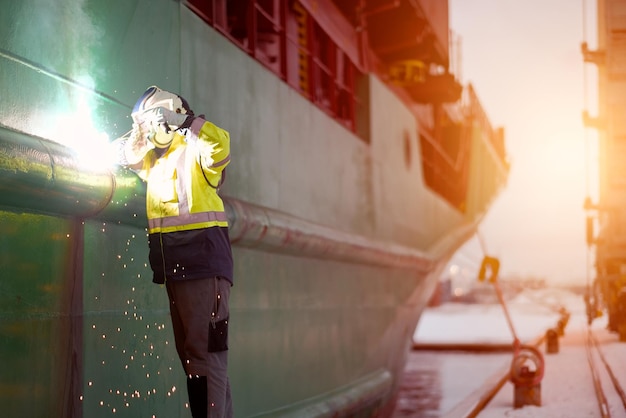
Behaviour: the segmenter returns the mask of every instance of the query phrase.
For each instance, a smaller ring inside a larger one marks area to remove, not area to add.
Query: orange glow
[[[491,208],[480,228],[489,252],[501,260],[501,276],[544,277],[549,282],[585,283],[588,267],[583,202],[586,195],[596,191],[597,153],[593,139],[589,139],[582,122],[582,112],[587,105],[583,70],[584,66],[580,45],[582,41],[582,8],[580,2],[557,1],[553,2],[503,2],[496,0],[450,0],[450,22],[452,28],[462,39],[463,82],[473,84],[493,124],[505,126],[506,144],[511,163],[511,170],[507,186]],[[589,39],[590,48],[596,43]],[[595,18],[590,16],[591,25]]]

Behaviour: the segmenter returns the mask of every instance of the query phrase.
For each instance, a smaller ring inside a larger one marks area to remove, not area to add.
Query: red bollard
[[[550,329],[546,331],[545,340],[546,338],[546,353],[552,354],[553,353],[558,353],[559,351],[559,336],[557,331],[553,329]]]
[[[541,382],[544,372],[544,360],[542,355],[536,348],[529,346],[522,346],[515,354],[511,366],[511,380],[514,385],[514,408],[520,408],[526,405],[530,405],[541,406]]]

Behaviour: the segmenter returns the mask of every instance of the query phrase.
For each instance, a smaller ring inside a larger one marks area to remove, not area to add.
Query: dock
[[[486,342],[460,341],[435,344],[431,341],[421,345],[417,343],[415,349],[444,351],[448,348],[449,352],[461,357],[482,351],[485,356],[493,357],[494,366],[477,368],[471,372],[477,387],[467,389],[468,394],[459,400],[445,400],[447,389],[443,389],[443,400],[438,411],[406,413],[397,416],[456,418],[490,418],[511,417],[515,418],[556,417],[578,418],[587,417],[617,418],[626,417],[626,360],[626,342],[621,340],[618,334],[607,330],[605,318],[595,319],[590,326],[584,312],[577,303],[568,322],[560,332],[554,327],[538,333],[533,341],[526,341],[527,345],[535,347],[543,359],[542,376],[538,383],[514,382],[512,378],[513,358],[512,349],[509,355],[503,356],[506,351],[501,335],[494,335],[493,345]],[[467,307],[469,312],[481,309],[485,312],[484,307]],[[518,310],[515,318],[519,323],[524,321]],[[467,372],[459,370],[459,379]],[[537,365],[529,361],[530,370]],[[492,370],[486,375],[482,370]],[[434,315],[440,322],[442,317]],[[454,406],[449,408],[445,404]]]

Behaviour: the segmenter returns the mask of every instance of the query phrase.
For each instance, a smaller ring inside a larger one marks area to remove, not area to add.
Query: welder
[[[148,223],[149,259],[155,283],[166,285],[177,352],[187,375],[187,386],[192,417],[232,417],[232,404],[227,367],[229,307],[228,302],[233,279],[233,262],[224,205],[218,192],[225,175],[224,169],[230,161],[230,138],[228,132],[194,113],[185,98],[152,85],[138,100],[131,114],[133,122],[131,131],[114,142],[120,164],[132,168],[147,183],[146,204]]]

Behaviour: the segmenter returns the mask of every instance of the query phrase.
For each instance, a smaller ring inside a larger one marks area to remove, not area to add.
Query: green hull
[[[355,416],[384,415],[391,404],[418,319],[435,286],[439,273],[456,249],[469,238],[506,178],[506,171],[477,126],[472,130],[466,206],[460,211],[424,185],[418,141],[408,150],[401,140],[405,132],[418,132],[416,121],[403,102],[372,74],[361,81],[369,99],[369,144],[357,138],[204,23],[184,5],[170,1],[59,1],[45,7],[34,0],[4,4],[0,21],[0,250],[0,356],[4,360],[0,378],[0,409],[8,416],[84,417],[125,416],[187,417],[185,377],[175,352],[165,289],[152,283],[147,257],[143,185],[132,173],[85,163],[83,154],[73,151],[86,143],[91,154],[99,153],[96,131],[114,138],[128,130],[130,106],[146,86],[153,84],[182,93],[202,113],[231,132],[233,157],[224,191],[235,261],[235,286],[232,291],[229,369],[236,416]],[[75,137],[80,142],[61,146],[47,140],[68,141]]]

